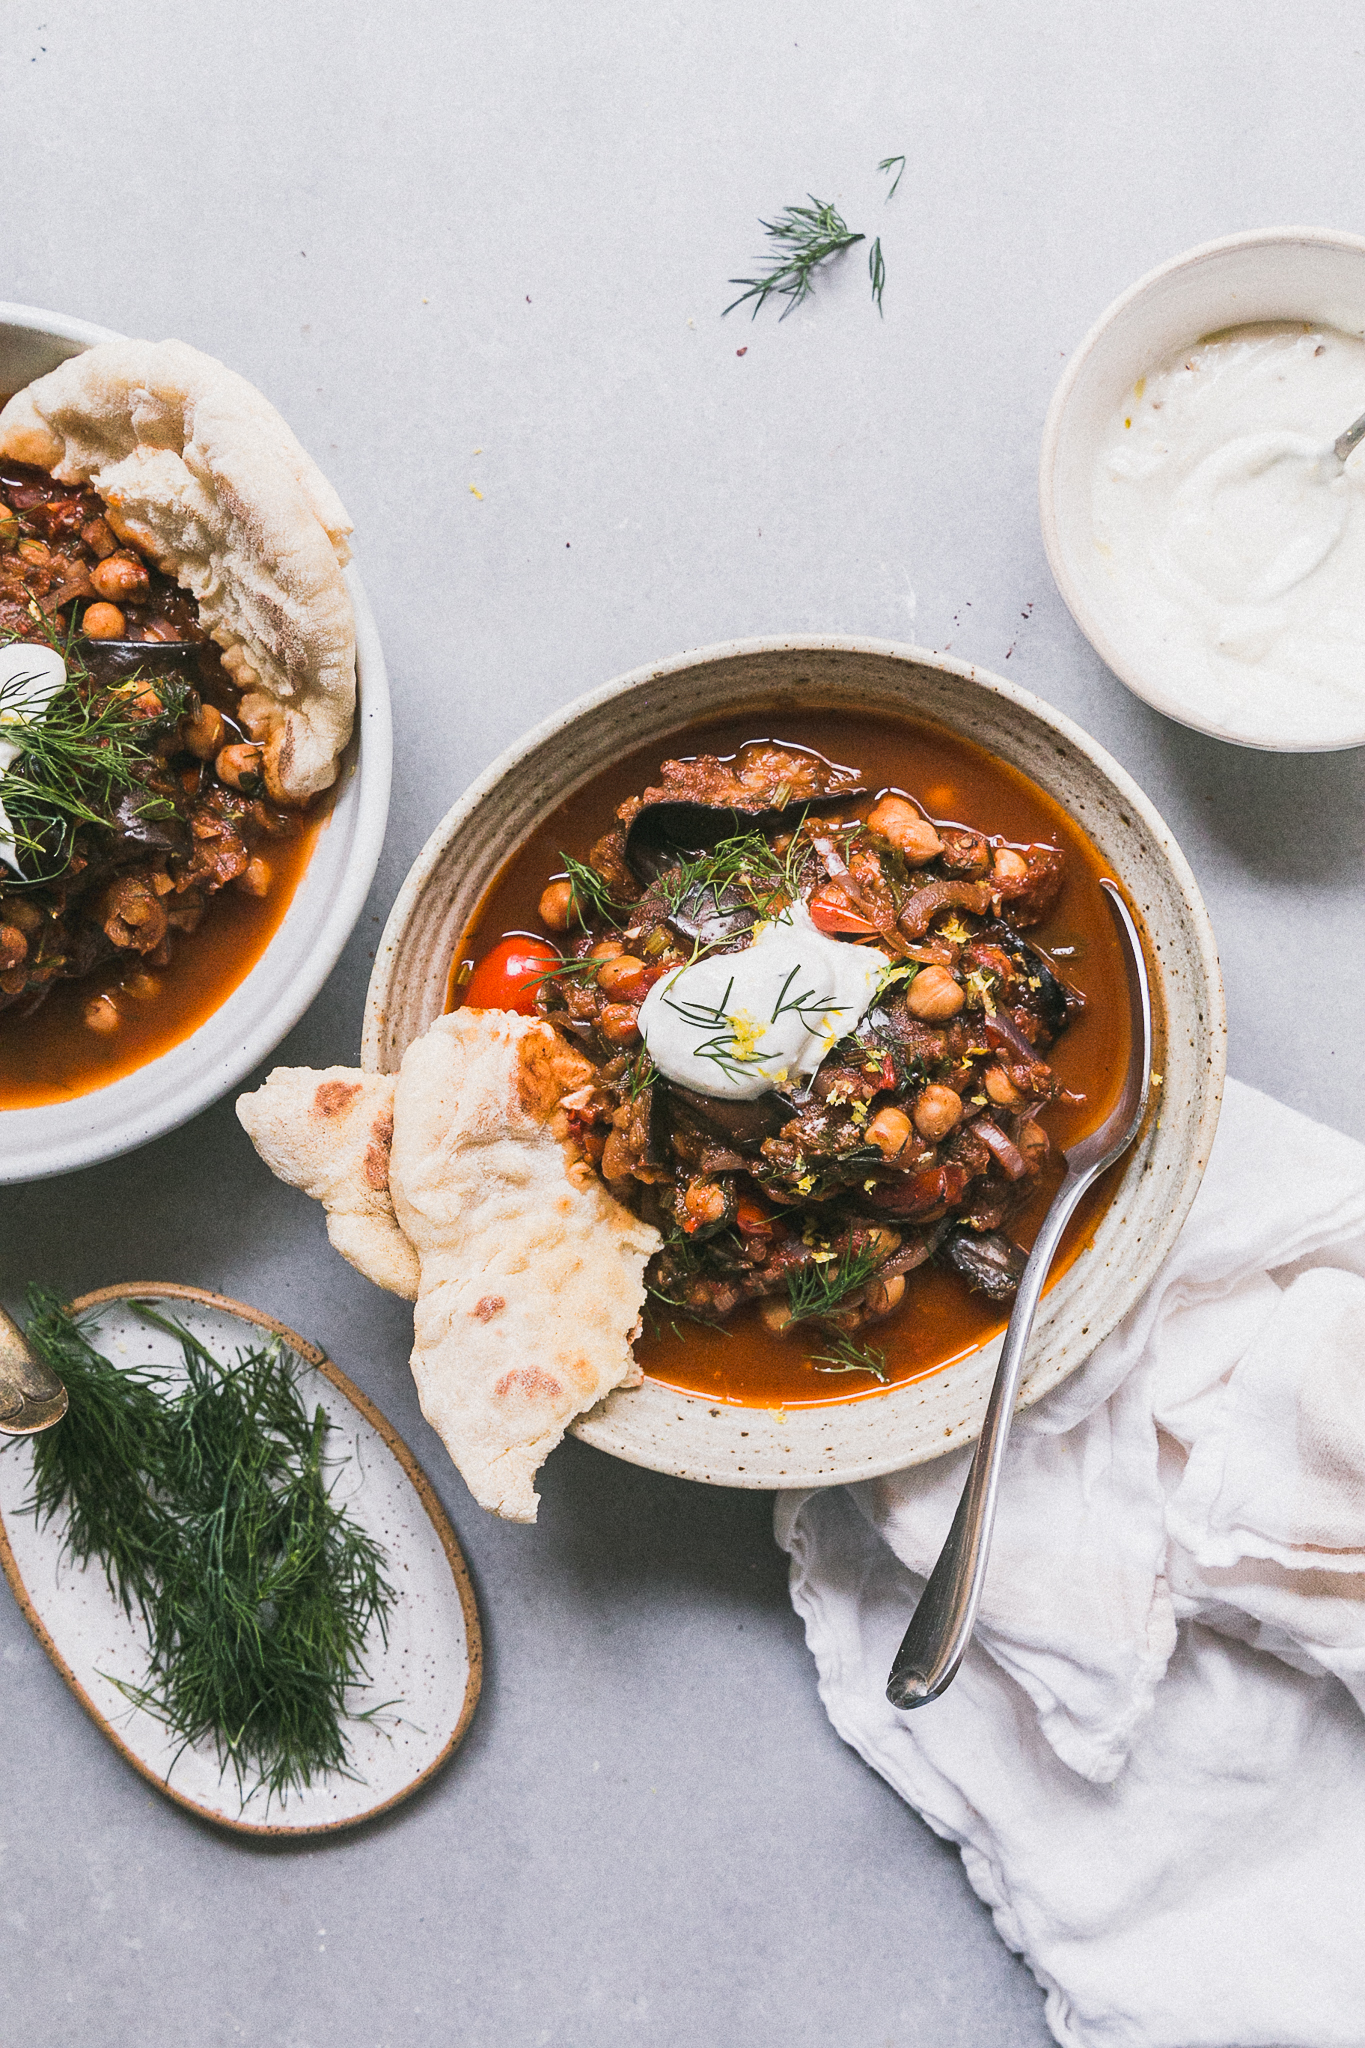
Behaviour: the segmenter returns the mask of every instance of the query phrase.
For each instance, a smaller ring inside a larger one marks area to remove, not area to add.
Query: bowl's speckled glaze
[[[789,727],[814,707],[929,718],[974,741],[1032,778],[1069,812],[1108,861],[1141,919],[1164,1033],[1157,1061],[1164,1087],[1093,1240],[1044,1299],[1020,1404],[1032,1403],[1076,1369],[1137,1301],[1170,1248],[1197,1190],[1214,1134],[1224,1078],[1226,1026],[1220,973],[1211,925],[1189,868],[1161,817],[1121,768],[1072,723],[1021,689],[963,663],[891,642],[830,638],[729,642],[629,674],[573,704],[499,758],[449,812],[418,857],[393,908],[376,958],[366,1012],[361,1064],[372,1072],[396,1070],[405,1049],[444,1009],[449,965],[463,932],[495,874],[545,815],[606,765],[696,719],[734,712],[774,713]],[[844,1483],[925,1461],[970,1441],[978,1432],[1001,1343],[998,1337],[971,1356],[924,1379],[871,1397],[784,1410],[713,1403],[654,1383],[615,1393],[575,1425],[581,1439],[632,1462],[687,1478],[758,1489]]]

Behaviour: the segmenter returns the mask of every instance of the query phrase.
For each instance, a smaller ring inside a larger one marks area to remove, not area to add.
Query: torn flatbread
[[[252,737],[263,744],[267,786],[275,799],[301,803],[332,783],[353,723],[355,698],[354,619],[343,575],[351,524],[338,498],[278,413],[252,385],[215,359],[177,341],[120,340],[96,345],[14,395],[0,414],[0,455],[49,469],[61,482],[90,483],[106,503],[109,524],[196,598],[201,618],[244,696],[240,714]]]
[[[646,1262],[660,1246],[659,1235],[611,1198],[570,1141],[560,1099],[593,1078],[593,1067],[546,1023],[508,1012],[462,1009],[444,1016],[408,1048],[397,1080],[390,1182],[398,1222],[418,1251],[421,1266],[412,1367],[423,1408],[480,1504],[511,1520],[536,1519],[535,1473],[574,1419],[617,1387],[638,1384],[642,1376],[630,1347],[640,1328]]]
[[[322,1071],[276,1067],[259,1090],[239,1097],[236,1114],[264,1161],[278,1177],[324,1204],[331,1243],[359,1272],[380,1286],[413,1302],[418,1297],[418,1254],[397,1223],[389,1188],[390,1147],[393,1133],[394,1077],[338,1067]]]

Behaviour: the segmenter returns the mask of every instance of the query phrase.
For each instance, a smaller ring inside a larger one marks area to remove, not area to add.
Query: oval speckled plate
[[[1225,1003],[1214,938],[1195,880],[1168,827],[1124,769],[1069,719],[1016,685],[952,658],[885,641],[805,637],[738,641],[689,653],[610,682],[535,729],[493,764],[450,810],[413,865],[390,915],[371,976],[360,1062],[371,1071],[394,1071],[407,1047],[443,1010],[451,960],[469,921],[499,870],[544,818],[605,766],[700,719],[752,713],[797,740],[803,710],[838,710],[930,720],[968,738],[1030,778],[1071,814],[1121,883],[1143,931],[1162,1037],[1157,1065],[1165,1074],[1159,1105],[1125,1160],[1118,1188],[1090,1243],[1046,1295],[1035,1326],[1020,1403],[1027,1406],[1075,1371],[1137,1301],[1170,1249],[1197,1191],[1216,1127],[1225,1067]],[[1002,1341],[999,1336],[965,1358],[883,1393],[785,1410],[718,1403],[647,1380],[637,1389],[616,1391],[574,1425],[575,1434],[597,1447],[652,1469],[719,1484],[771,1488],[848,1483],[913,1465],[969,1443],[979,1432]]]
[[[146,1638],[112,1598],[97,1564],[82,1571],[61,1558],[61,1520],[40,1530],[21,1508],[29,1489],[30,1445],[13,1439],[0,1455],[0,1565],[38,1639],[75,1695],[116,1748],[157,1789],[202,1818],[242,1832],[279,1837],[315,1835],[354,1826],[409,1797],[450,1758],[466,1730],[478,1698],[482,1665],[480,1627],[472,1587],[454,1530],[413,1455],[378,1410],[316,1347],[264,1313],[199,1289],[154,1282],[102,1290],[73,1304],[98,1324],[94,1342],[113,1361],[151,1358],[174,1369],[181,1357],[176,1339],[143,1323],[130,1303],[152,1301],[187,1327],[216,1356],[229,1360],[264,1332],[281,1336],[300,1359],[299,1391],[308,1407],[323,1406],[332,1425],[331,1458],[350,1460],[336,1471],[339,1496],[384,1549],[398,1596],[389,1618],[387,1645],[375,1628],[367,1642],[368,1700],[395,1703],[376,1725],[352,1723],[348,1729],[353,1777],[335,1775],[270,1807],[260,1791],[242,1800],[207,1745],[183,1750],[153,1714],[130,1705],[113,1680],[138,1684],[146,1675]]]

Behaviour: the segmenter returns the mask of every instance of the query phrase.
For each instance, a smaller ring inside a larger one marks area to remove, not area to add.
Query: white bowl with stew
[[[1053,1285],[1039,1313],[1022,1400],[1031,1404],[1075,1370],[1132,1307],[1168,1252],[1197,1190],[1216,1126],[1225,1066],[1224,1006],[1215,942],[1195,881],[1166,825],[1123,769],[1071,722],[1021,689],[978,669],[909,646],[832,638],[740,641],[688,654],[613,681],[535,729],[470,788],[433,833],[395,903],[376,958],[366,1012],[361,1064],[370,1071],[396,1070],[405,1049],[446,1008],[452,963],[499,876],[567,800],[645,746],[665,757],[680,729],[724,716],[753,725],[753,734],[801,744],[803,718],[915,721],[944,735],[944,744],[966,741],[1030,781],[1082,831],[1103,869],[1118,879],[1142,924],[1161,1029],[1157,1066],[1164,1076],[1160,1105],[1122,1166],[1091,1240]],[[647,1377],[638,1389],[616,1391],[574,1426],[581,1439],[634,1463],[710,1483],[766,1488],[852,1482],[940,1455],[977,1435],[1000,1348],[999,1331],[923,1377],[844,1399],[832,1379],[828,1398],[784,1406]]]
[[[195,1026],[191,1034],[122,1076],[60,1100],[0,1109],[0,1182],[21,1182],[59,1174],[123,1154],[181,1125],[232,1089],[275,1048],[317,996],[360,916],[377,865],[388,814],[392,745],[388,683],[377,631],[358,573],[352,566],[345,573],[355,615],[358,698],[355,727],[341,765],[338,782],[284,914],[248,972]],[[36,308],[0,303],[0,394],[6,396],[98,342],[120,338],[109,330]],[[213,909],[190,941],[191,946],[213,931]],[[41,1027],[41,1008],[30,1021]]]

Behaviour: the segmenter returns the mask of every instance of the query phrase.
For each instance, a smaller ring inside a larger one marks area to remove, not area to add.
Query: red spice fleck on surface
[[[742,357],[747,353],[747,346],[739,348],[736,352],[737,356]]]

